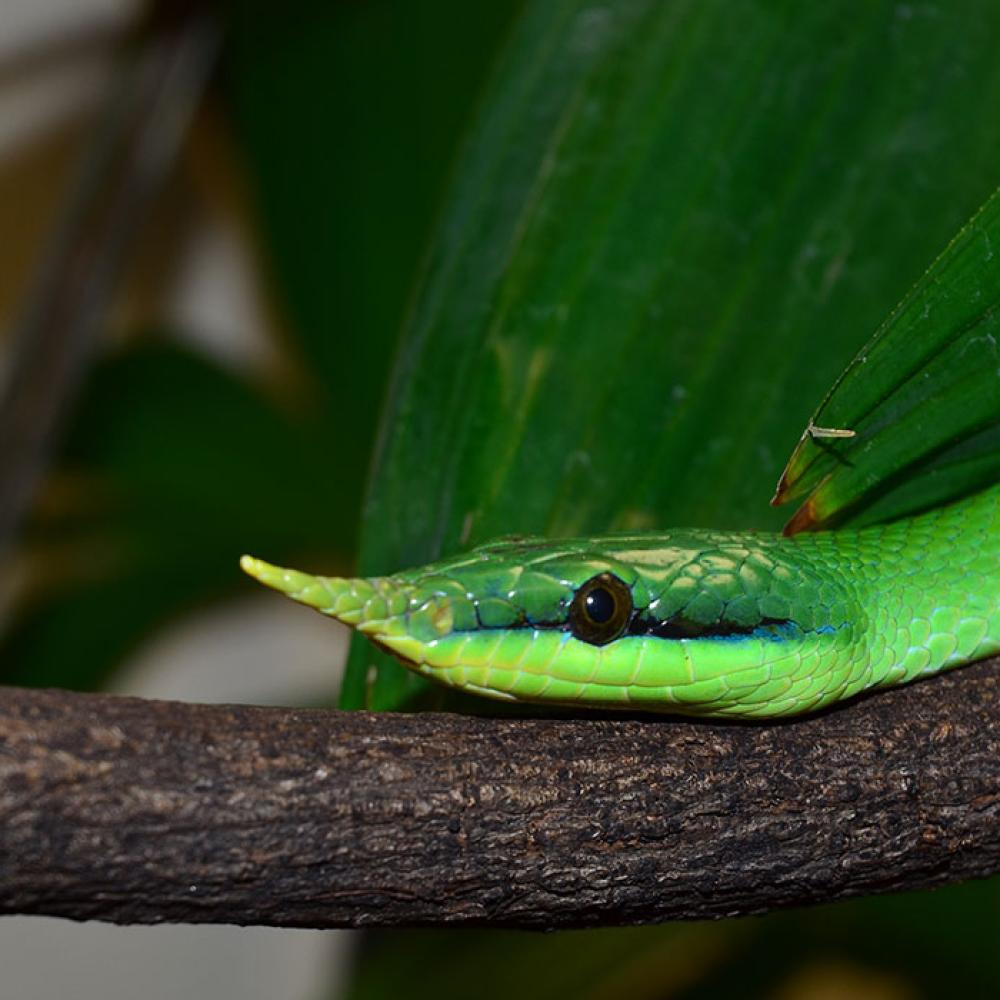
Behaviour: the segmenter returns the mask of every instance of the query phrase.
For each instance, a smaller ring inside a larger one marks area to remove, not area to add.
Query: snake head
[[[655,538],[622,536],[559,542],[527,538],[495,542],[454,558],[381,578],[345,578],[316,576],[244,556],[242,568],[262,583],[358,630],[414,671],[446,685],[497,699],[648,709],[696,714],[751,715],[785,696],[790,712],[803,702],[797,684],[805,691],[818,658],[844,654],[852,632],[842,624],[858,612],[841,593],[827,593],[817,600],[807,563],[785,560],[755,539],[753,547],[706,533],[675,533]]]
[[[636,572],[607,558],[560,560],[541,542],[520,538],[486,545],[462,557],[387,577],[349,578],[319,576],[276,566],[247,555],[240,560],[243,570],[263,584],[299,602],[352,627],[395,655],[405,665],[445,683],[503,698],[506,693],[493,684],[511,662],[524,659],[530,645],[537,643],[542,633],[558,633],[560,640],[573,638],[566,630],[574,616],[574,599],[583,581],[600,580],[614,591],[613,621],[606,607],[594,611],[605,620],[590,631],[594,637],[602,629],[610,640],[625,629],[634,612],[634,593],[638,580]],[[606,596],[603,588],[592,588],[591,606]]]

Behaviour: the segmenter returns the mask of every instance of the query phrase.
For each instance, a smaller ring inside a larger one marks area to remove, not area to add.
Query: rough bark
[[[993,661],[798,722],[776,725],[712,725],[648,719],[489,719],[442,715],[400,715],[181,704],[50,691],[6,689],[0,703],[0,911],[135,923],[178,921],[323,927],[470,923],[543,928],[716,917],[954,881],[1000,871],[1000,663]]]

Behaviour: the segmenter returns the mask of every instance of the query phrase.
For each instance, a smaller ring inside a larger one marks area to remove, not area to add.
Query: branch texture
[[[0,705],[0,911],[135,923],[178,921],[321,927],[470,923],[541,928],[631,923],[744,914],[856,895],[930,886],[1000,872],[1000,662],[993,661],[802,721],[777,725],[711,725],[647,719],[486,719],[447,715],[398,715],[169,703],[52,691],[5,690]]]

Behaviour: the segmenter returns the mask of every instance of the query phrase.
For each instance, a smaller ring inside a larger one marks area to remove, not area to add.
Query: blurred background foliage
[[[10,552],[0,663],[4,683],[99,688],[172,621],[250,588],[235,571],[240,551],[325,571],[392,571],[499,533],[591,531],[676,524],[776,528],[785,516],[766,505],[785,460],[828,386],[1000,180],[1000,8],[986,0],[941,3],[628,0],[606,6],[583,0],[298,0],[282,5],[236,1],[209,8],[222,44],[199,108],[141,226],[104,316],[100,349],[62,405],[59,432],[47,441],[47,471]],[[422,996],[854,997],[991,996],[1000,988],[998,885],[993,881],[756,919],[584,933],[396,932],[367,936],[355,953],[348,996]],[[223,217],[251,262],[263,343],[217,350],[164,302],[200,213]],[[23,198],[38,184],[38,206],[10,271],[44,270],[52,188],[65,186],[69,166],[37,178],[35,144],[0,179],[13,232],[25,231]],[[361,645],[353,650],[340,701],[347,707],[401,708],[442,702],[410,676]],[[197,6],[165,3],[116,49],[134,53],[169,24],[183,31]],[[67,153],[100,142],[100,130],[77,122],[56,140]],[[12,317],[26,279],[0,290]]]

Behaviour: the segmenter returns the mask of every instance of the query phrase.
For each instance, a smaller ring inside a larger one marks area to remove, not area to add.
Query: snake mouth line
[[[734,639],[767,636],[775,638],[788,638],[801,634],[801,627],[791,619],[764,617],[756,623],[747,625],[724,622],[705,624],[692,621],[679,616],[666,621],[649,620],[638,616],[630,623],[625,635],[649,636],[670,640],[693,639]]]
[[[631,637],[650,637],[668,641],[699,640],[737,641],[743,639],[764,638],[776,641],[799,638],[805,634],[803,629],[792,619],[765,618],[753,625],[718,623],[708,625],[677,619],[665,622],[643,620],[636,618],[614,642]],[[482,625],[472,630],[459,630],[452,634],[469,636],[481,633],[516,632],[556,632],[566,634],[572,634],[570,626],[563,622],[525,622],[502,626]],[[374,644],[406,665],[414,665],[418,662],[402,654],[375,631],[366,635]],[[819,632],[833,631],[832,629],[820,628]]]

